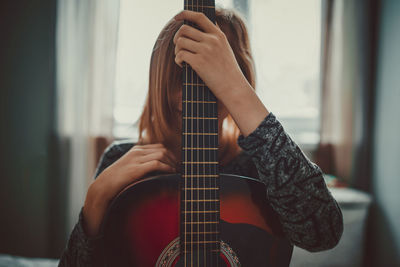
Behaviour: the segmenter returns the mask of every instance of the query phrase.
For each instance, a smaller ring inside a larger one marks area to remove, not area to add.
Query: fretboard
[[[196,262],[202,259],[209,261],[216,261],[220,251],[219,222],[219,191],[218,168],[218,118],[217,99],[192,68],[187,64],[183,64],[182,107],[182,158],[181,201],[181,250],[185,258],[185,262]],[[191,10],[203,13],[215,24],[215,2],[208,0],[185,0],[184,5],[185,10]],[[184,22],[192,26],[197,26],[190,23]]]

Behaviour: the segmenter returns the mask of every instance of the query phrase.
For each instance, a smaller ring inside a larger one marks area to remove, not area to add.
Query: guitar
[[[246,266],[289,266],[293,246],[284,238],[277,216],[267,201],[265,186],[262,182],[252,178],[218,172],[218,124],[217,99],[196,73],[188,64],[184,64],[182,82],[182,150],[181,173],[143,178],[131,184],[116,196],[110,204],[102,224],[102,228],[105,259],[108,266]],[[215,24],[215,4],[213,0],[193,0],[185,2],[185,9],[204,13]]]

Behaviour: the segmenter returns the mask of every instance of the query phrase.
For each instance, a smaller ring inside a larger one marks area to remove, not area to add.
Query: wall
[[[400,177],[400,1],[396,0],[386,0],[382,2],[380,20],[380,30],[377,72],[376,95],[373,170],[372,192],[375,200],[370,230],[372,231],[368,254],[375,255],[368,263],[374,266],[400,266]]]
[[[0,253],[8,253],[26,256],[49,256],[51,237],[49,233],[50,225],[50,189],[50,142],[53,130],[53,117],[55,69],[55,33],[56,1],[46,0],[36,1],[23,0],[19,1],[0,1],[0,87],[1,91],[0,104],[1,149],[0,170]]]

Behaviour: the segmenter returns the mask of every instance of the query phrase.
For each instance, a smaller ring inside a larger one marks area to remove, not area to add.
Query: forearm
[[[240,78],[234,85],[221,91],[220,95],[215,95],[225,106],[239,128],[243,136],[247,136],[256,129],[261,122],[269,113],[267,109],[257,95],[254,90],[248,82],[244,77]]]
[[[90,186],[87,193],[83,209],[84,227],[86,234],[90,237],[94,237],[99,234],[100,226],[103,218],[106,212],[108,206],[113,197],[121,190],[122,186],[118,181],[119,181],[118,177],[109,177],[107,168]]]
[[[109,202],[108,199],[103,198],[98,194],[96,194],[94,187],[90,187],[88,192],[83,209],[84,224],[84,228],[87,235],[91,237],[98,235],[101,222],[103,218],[107,208]]]

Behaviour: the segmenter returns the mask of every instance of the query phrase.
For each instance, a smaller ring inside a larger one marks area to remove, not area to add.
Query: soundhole
[[[238,258],[235,252],[231,248],[228,244],[221,240],[221,248],[220,252],[219,257],[215,257],[211,251],[209,254],[201,252],[194,251],[189,253],[186,257],[180,252],[180,247],[179,236],[169,244],[163,251],[159,257],[156,264],[157,267],[167,267],[172,266],[179,267],[192,266],[196,267],[205,266],[232,267],[237,267],[241,266]]]

